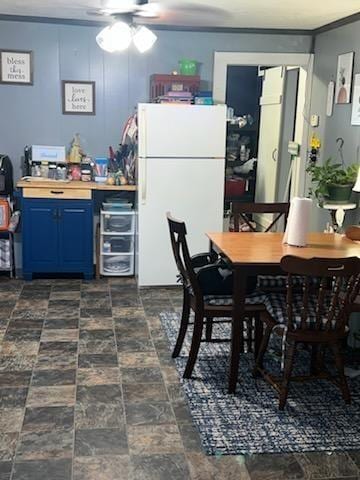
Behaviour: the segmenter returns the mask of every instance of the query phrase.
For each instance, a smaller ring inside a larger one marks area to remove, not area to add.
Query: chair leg
[[[344,371],[344,363],[343,358],[339,344],[331,344],[330,347],[334,354],[336,367],[338,372],[339,380],[340,387],[344,401],[348,404],[352,403],[351,402],[351,397],[349,389]]]
[[[246,327],[246,331],[247,335],[246,337],[247,353],[251,352],[252,350],[252,345],[253,339],[252,339],[254,327],[253,326],[253,317],[251,316],[249,317],[247,317],[244,322],[244,327],[247,326]],[[245,327],[244,329],[244,333],[245,331]]]
[[[312,345],[311,356],[311,375],[315,375],[315,376],[324,371],[324,352],[325,346],[321,344],[317,344],[319,345]]]
[[[211,342],[212,338],[213,324],[213,318],[211,317],[206,317],[206,323],[205,338],[207,342]]]
[[[255,321],[255,325],[254,344],[254,358],[257,359],[259,352],[260,346],[262,341],[263,335],[264,326],[259,314],[257,312],[254,317]]]
[[[191,378],[192,373],[197,357],[199,349],[201,342],[203,326],[203,315],[196,311],[195,315],[192,340],[189,354],[188,359],[183,376],[183,378]]]
[[[268,346],[269,341],[272,330],[272,328],[270,325],[266,325],[265,331],[262,337],[261,343],[259,347],[257,355],[255,355],[255,365],[252,372],[254,377],[260,376],[259,375],[259,369],[263,369],[263,361],[266,350]]]
[[[291,342],[288,346],[286,350],[285,366],[284,371],[281,387],[279,402],[279,410],[284,410],[285,405],[287,400],[289,384],[293,367],[294,360],[296,351],[296,342]]]
[[[180,327],[176,343],[172,354],[172,358],[177,358],[180,353],[183,343],[187,330],[189,322],[190,308],[190,298],[188,292],[184,290],[183,300],[183,304],[181,320]]]
[[[311,360],[310,371],[311,375],[315,375],[319,373],[319,368],[318,370],[319,365],[318,365],[320,346],[317,344],[315,344],[311,346]]]

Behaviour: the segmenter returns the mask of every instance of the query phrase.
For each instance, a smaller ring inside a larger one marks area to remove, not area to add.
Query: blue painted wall
[[[0,48],[29,49],[34,51],[34,86],[0,85],[0,152],[7,152],[13,160],[16,180],[20,175],[20,158],[25,144],[39,144],[68,145],[74,133],[79,131],[87,153],[94,156],[105,155],[108,145],[116,145],[119,141],[124,122],[139,101],[148,101],[149,76],[153,73],[166,73],[176,69],[178,60],[184,57],[191,57],[201,62],[200,72],[204,88],[211,88],[214,51],[309,52],[311,41],[310,36],[213,33],[157,31],[158,40],[151,52],[142,55],[131,49],[125,53],[109,54],[102,51],[95,42],[95,37],[100,29],[95,27],[0,21]],[[61,80],[96,80],[96,116],[71,116],[61,114]]]

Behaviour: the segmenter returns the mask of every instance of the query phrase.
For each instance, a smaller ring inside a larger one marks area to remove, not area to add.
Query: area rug
[[[348,379],[352,395],[352,404],[346,406],[339,391],[331,382],[319,381],[291,384],[286,408],[282,413],[278,409],[278,399],[274,390],[263,379],[254,379],[251,374],[253,363],[253,354],[242,354],[239,373],[241,380],[237,387],[237,392],[234,396],[227,393],[227,382],[229,351],[229,343],[201,343],[199,355],[191,380],[181,379],[185,367],[191,334],[189,330],[180,356],[175,360],[193,420],[199,431],[204,451],[209,455],[237,455],[242,454],[320,451],[340,451],[360,448],[360,378]],[[172,349],[175,343],[180,320],[178,313],[160,313],[160,318]],[[216,325],[215,337],[229,338],[229,324]],[[271,363],[272,370],[281,368],[277,354],[270,354],[265,361]],[[308,359],[308,352],[300,352],[297,363],[306,364]]]

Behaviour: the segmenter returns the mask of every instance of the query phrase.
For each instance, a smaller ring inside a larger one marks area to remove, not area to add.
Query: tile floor
[[[133,280],[116,279],[87,282],[76,280],[39,280],[26,283],[0,277],[0,480],[211,480],[360,479],[360,451],[349,454],[259,455],[232,457],[207,457],[202,453],[199,439],[180,389],[179,381],[158,316],[159,311],[181,308],[181,293],[179,289],[145,289],[138,292]]]

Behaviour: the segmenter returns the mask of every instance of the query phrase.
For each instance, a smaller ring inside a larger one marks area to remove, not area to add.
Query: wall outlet
[[[310,123],[312,127],[318,127],[319,125],[319,115],[314,114],[312,115],[311,116]]]

